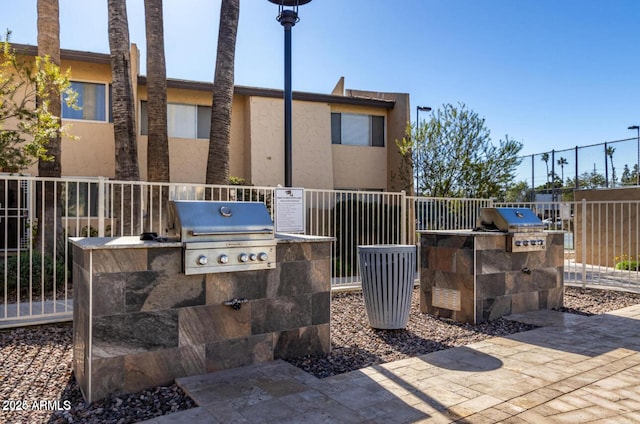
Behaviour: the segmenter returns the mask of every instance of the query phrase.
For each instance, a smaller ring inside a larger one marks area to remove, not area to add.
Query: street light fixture
[[[284,131],[285,135],[284,158],[285,162],[284,177],[285,187],[292,187],[292,98],[291,75],[291,28],[299,21],[298,12],[298,6],[308,4],[311,0],[267,0],[279,6],[279,13],[276,19],[279,21],[284,28],[285,36],[284,44],[285,56],[285,70],[284,74],[285,78],[284,89]]]
[[[418,150],[418,146],[415,142],[415,148],[416,150],[414,154],[415,161],[414,159],[413,164],[415,171],[415,196],[419,195],[418,191],[419,177],[419,168],[417,165],[419,161],[420,156],[420,152]],[[419,115],[420,111],[428,112],[432,110],[432,108],[427,106],[416,106],[416,135],[420,126]]]
[[[637,172],[637,185],[640,185],[640,126],[636,125],[635,125],[627,127],[630,130],[636,130],[637,132],[637,140],[638,138],[637,147],[637,167],[638,165]]]

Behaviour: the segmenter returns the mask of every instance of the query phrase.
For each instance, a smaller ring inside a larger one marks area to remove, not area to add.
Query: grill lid
[[[169,202],[169,211],[172,216],[175,230],[183,242],[220,240],[222,238],[237,239],[273,238],[273,223],[266,207],[263,202],[235,202],[213,201],[190,201],[176,200]]]
[[[479,216],[475,225],[483,229],[493,229],[504,232],[528,232],[541,231],[545,228],[542,222],[531,209],[525,208],[481,208]]]

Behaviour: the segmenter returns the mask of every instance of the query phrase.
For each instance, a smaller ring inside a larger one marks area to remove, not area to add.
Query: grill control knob
[[[266,252],[262,252],[258,254],[258,259],[261,261],[266,261],[268,258],[268,256]]]
[[[529,244],[529,240],[523,240],[523,242],[522,242],[524,246],[528,246]]]
[[[200,265],[207,265],[208,261],[208,258],[206,257],[207,256],[201,255],[197,258],[197,263]]]
[[[523,243],[519,240],[516,240],[515,242],[515,246],[521,246],[522,244]]]
[[[538,240],[538,245],[542,245],[540,246],[544,245],[544,240],[540,239],[542,240]]]
[[[245,253],[241,253],[238,258],[239,261],[245,263],[243,262],[248,262],[249,258],[249,255]]]
[[[218,262],[221,264],[227,264],[229,259],[227,255],[223,254],[218,257]]]
[[[255,253],[251,253],[249,256],[250,261],[256,261],[257,259],[257,255]]]

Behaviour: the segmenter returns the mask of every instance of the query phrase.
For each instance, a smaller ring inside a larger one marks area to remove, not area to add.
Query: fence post
[[[105,177],[99,177],[98,186],[98,237],[105,237],[105,206],[106,200],[105,189],[106,191]]]
[[[406,193],[403,189],[400,193],[401,193],[400,205],[401,211],[400,209],[401,219],[401,244],[407,244],[407,222],[408,216],[407,218],[406,197]]]
[[[586,251],[587,245],[586,237],[587,227],[587,203],[586,199],[582,199],[582,226],[581,230],[582,234],[581,233],[582,255],[582,288],[584,289],[586,285],[586,267],[587,255]]]

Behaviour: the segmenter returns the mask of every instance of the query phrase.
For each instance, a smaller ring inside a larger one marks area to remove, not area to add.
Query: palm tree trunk
[[[163,29],[163,13],[162,0],[145,0],[145,15],[147,58],[147,105],[148,127],[147,162],[147,180],[154,182],[170,182],[170,167],[167,122],[167,98],[166,71]],[[152,187],[149,194],[153,208],[147,215],[145,226],[145,231],[153,231],[152,224],[165,228],[164,223],[159,223],[161,206],[167,201],[168,189],[165,185],[161,187]]]
[[[49,181],[38,184],[36,192],[37,202],[37,209],[36,214],[40,223],[39,227],[44,237],[37,237],[38,243],[43,242],[42,248],[48,252],[53,252],[56,236],[61,234],[61,194],[60,190],[55,190],[55,182]],[[60,67],[60,41],[59,4],[58,0],[37,0],[37,30],[38,56],[48,56],[53,64]],[[48,156],[54,158],[50,161],[38,160],[38,175],[42,177],[61,177],[61,134],[58,130],[48,141],[46,147]],[[58,91],[52,87],[49,91],[48,99],[49,103],[48,107],[52,115],[61,121],[61,97]]]
[[[234,65],[236,38],[239,15],[239,0],[222,0],[221,5],[215,74],[214,78],[209,149],[206,176],[206,184],[228,184],[229,178],[229,146],[231,135],[231,119],[234,83]]]
[[[114,129],[115,151],[115,175],[117,180],[139,181],[139,175],[135,119],[134,97],[131,73],[129,32],[125,0],[108,0],[108,30],[112,72],[112,108]],[[141,231],[137,221],[138,213],[140,206],[139,202],[138,185],[124,189],[121,197],[117,188],[115,194],[115,210],[123,210],[122,216],[118,217],[122,222],[124,229],[123,235],[131,235]],[[130,213],[132,207],[134,213]]]

